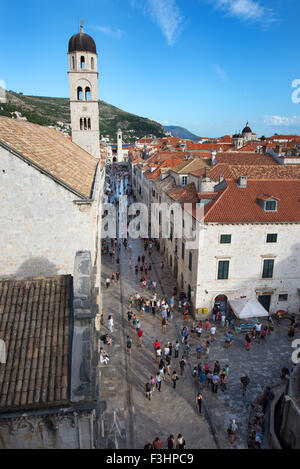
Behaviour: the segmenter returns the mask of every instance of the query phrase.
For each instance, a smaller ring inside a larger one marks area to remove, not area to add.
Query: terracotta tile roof
[[[218,152],[216,155],[216,159],[218,163],[227,163],[231,165],[273,165],[275,166],[279,164],[272,156],[267,153],[262,154],[253,152]]]
[[[196,200],[197,198],[197,194],[196,190],[195,185],[194,183],[190,183],[185,187],[178,187],[173,189],[168,192],[167,193],[168,196],[176,201],[181,202],[192,202]]]
[[[269,223],[280,222],[300,222],[300,181],[298,180],[281,180],[265,180],[248,180],[246,188],[239,188],[235,181],[227,180],[227,188],[220,192],[220,196],[211,205],[205,214],[204,222],[225,222],[229,223],[262,222]],[[270,194],[278,200],[278,211],[274,212],[265,212],[258,202],[263,194],[267,195]]]
[[[70,299],[72,284],[72,276],[57,276],[46,278],[35,278],[20,280],[0,280],[0,337],[6,343],[7,360],[5,365],[1,365],[0,374],[0,411],[13,409],[39,407],[59,404],[68,400],[68,370],[69,364]]]
[[[201,159],[191,159],[186,161],[185,161],[181,164],[172,170],[173,171],[178,174],[188,174],[191,172],[199,170],[206,167],[210,167],[210,163]]]
[[[87,198],[91,197],[96,168],[98,163],[98,160],[83,150],[54,129],[34,124],[5,117],[0,117],[0,146],[2,141],[11,148],[17,151],[59,180]]]

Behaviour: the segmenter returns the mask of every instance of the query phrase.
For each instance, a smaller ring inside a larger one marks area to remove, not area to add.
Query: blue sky
[[[67,71],[67,48],[69,38],[79,30],[79,18],[86,20],[85,32],[93,36],[97,45],[100,67],[99,92],[100,98],[122,109],[171,125],[181,125],[201,136],[217,136],[241,130],[248,119],[253,131],[266,135],[277,133],[300,133],[300,103],[293,102],[292,95],[300,87],[299,30],[300,0],[87,0],[43,1],[30,0],[24,1],[12,1],[4,3],[1,10],[0,51],[1,56],[0,79],[4,80],[8,89],[34,95],[67,97],[69,93]],[[299,83],[296,88],[292,88],[293,81],[299,79]]]

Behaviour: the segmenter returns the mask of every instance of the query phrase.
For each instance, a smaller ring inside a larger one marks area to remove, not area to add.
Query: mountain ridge
[[[190,131],[183,127],[177,126],[168,126],[164,125],[163,128],[172,134],[172,136],[184,139],[195,140],[193,141],[198,141],[201,137],[198,136],[190,132]]]
[[[53,127],[65,134],[70,135],[71,131],[70,122],[70,103],[69,98],[62,98],[35,96],[26,95],[7,90],[6,95],[6,103],[0,103],[0,115],[12,117],[24,118],[29,121],[41,125]],[[124,143],[132,143],[136,140],[143,137],[153,135],[157,137],[164,137],[167,133],[161,124],[147,118],[138,116],[118,108],[104,101],[99,101],[99,119],[100,133],[101,137],[107,138],[109,143],[115,143],[117,139],[116,135],[119,128],[122,129]]]

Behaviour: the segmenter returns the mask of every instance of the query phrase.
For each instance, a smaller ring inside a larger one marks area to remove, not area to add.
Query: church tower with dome
[[[84,33],[83,26],[81,23],[80,33],[70,37],[68,51],[69,65],[70,105],[71,119],[72,141],[86,151],[95,157],[100,159],[100,143],[99,120],[98,89],[98,57],[95,43],[92,37]]]

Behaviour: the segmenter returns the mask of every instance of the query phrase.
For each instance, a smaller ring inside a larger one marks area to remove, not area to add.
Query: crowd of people
[[[162,341],[156,338],[153,344],[153,371],[144,384],[145,399],[152,401],[154,395],[158,397],[163,390],[169,388],[170,392],[175,391],[189,372],[195,384],[195,410],[201,417],[203,410],[203,393],[210,391],[214,394],[227,392],[230,369],[226,359],[221,365],[219,360],[210,361],[210,353],[217,336],[224,336],[224,348],[231,347],[235,336],[231,322],[221,310],[218,304],[212,309],[212,319],[193,320],[191,316],[191,305],[187,298],[179,294],[176,285],[173,290],[173,294],[168,297],[159,294],[162,290],[157,278],[158,269],[154,261],[154,250],[160,251],[160,239],[145,239],[141,251],[133,253],[132,244],[125,239],[121,242],[118,238],[102,242],[102,253],[108,255],[111,259],[114,270],[105,280],[105,288],[109,289],[120,281],[120,261],[122,246],[127,254],[128,264],[133,276],[135,275],[136,283],[135,291],[128,292],[126,318],[126,346],[128,357],[131,357],[135,347],[142,347],[144,338],[143,323],[145,318],[159,318],[161,327],[161,336],[165,337]],[[250,423],[248,446],[259,448],[261,444],[261,431],[263,430],[264,416],[263,404],[255,404],[253,416]],[[245,347],[248,352],[254,342],[264,345],[267,337],[274,332],[274,323],[271,319],[266,327],[258,321],[245,336]],[[182,433],[176,439],[171,434],[164,444],[167,449],[184,448],[186,443]],[[227,430],[230,442],[234,444],[239,426],[233,418]],[[183,320],[179,336],[174,335],[174,328],[169,327],[175,314]],[[145,449],[161,449],[164,443],[158,436],[153,442],[145,444]],[[245,375],[240,378],[242,386],[241,392],[244,397],[251,379]],[[100,363],[106,366],[109,362],[110,356],[101,346],[100,353]],[[112,346],[112,337],[107,333],[100,337],[105,345]],[[107,319],[107,325],[111,334],[115,331],[113,318],[110,314]],[[288,337],[292,337],[296,326],[293,322]],[[164,261],[157,264],[162,272],[165,268]],[[102,311],[100,323],[104,324],[104,315]],[[112,197],[112,201],[118,206],[118,199]],[[129,188],[124,179],[123,187]],[[121,174],[118,183],[123,179]],[[111,185],[115,191],[117,186]]]

